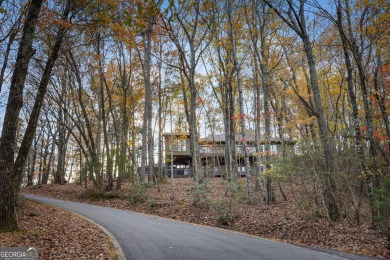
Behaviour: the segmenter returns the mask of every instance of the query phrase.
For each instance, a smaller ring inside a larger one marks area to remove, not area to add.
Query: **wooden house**
[[[205,172],[212,172],[213,175],[222,175],[224,170],[225,160],[225,150],[226,142],[224,134],[213,135],[215,136],[210,135],[199,140],[200,159]],[[246,150],[248,157],[251,166],[258,165],[261,167],[265,160],[265,137],[262,135],[257,139],[254,130],[247,130],[245,137],[246,143]],[[275,137],[270,137],[270,151],[267,152],[271,157],[280,156],[283,150],[287,153],[294,152],[294,146],[296,141],[289,139],[285,140]],[[245,163],[244,159],[245,154],[241,135],[236,133],[235,140],[235,152],[238,169],[238,172],[243,173],[245,172]],[[260,154],[258,155],[256,145],[259,141]]]
[[[166,133],[164,136],[166,150],[165,148],[166,170],[168,175],[170,175],[171,159],[173,157],[172,164],[174,171],[174,176],[179,175],[191,175],[190,168],[191,159],[189,143],[189,133]],[[215,175],[222,175],[221,170],[225,163],[225,150],[226,142],[224,134],[219,134],[215,135],[210,135],[204,138],[200,138],[198,142],[199,146],[199,156],[202,167],[203,167],[207,173],[207,167],[213,171]],[[265,157],[265,137],[256,138],[254,131],[248,130],[245,137],[246,143],[246,149],[251,166],[257,162],[257,165],[261,165],[264,161]],[[290,139],[282,140],[280,138],[272,137],[270,139],[270,151],[267,152],[271,155],[271,157],[282,155],[283,148],[288,153],[292,153],[296,142]],[[235,148],[238,171],[243,171],[244,161],[244,154],[243,145],[240,134],[236,134],[235,139]],[[256,145],[259,141],[260,156],[258,156]]]
[[[170,176],[172,171],[175,176],[185,176],[190,175],[190,151],[189,134],[181,132],[174,132],[168,133],[163,134],[165,146],[165,170],[167,175]],[[171,165],[173,169],[171,170]]]

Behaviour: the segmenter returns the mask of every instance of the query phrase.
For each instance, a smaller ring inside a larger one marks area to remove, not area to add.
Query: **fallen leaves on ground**
[[[171,200],[171,188],[169,181],[156,186],[147,188],[143,191],[135,190],[131,184],[125,182],[120,190],[114,190],[108,193],[89,186],[86,189],[82,186],[74,184],[56,185],[43,185],[24,188],[23,192],[62,199],[94,204],[104,206],[130,210],[205,225],[220,227],[276,240],[310,246],[335,249],[351,253],[390,258],[390,248],[386,237],[382,234],[370,229],[370,218],[363,219],[361,225],[352,225],[345,219],[339,222],[330,222],[325,218],[311,216],[300,210],[292,199],[268,205],[260,205],[259,201],[252,204],[246,203],[242,200],[238,200],[230,205],[231,211],[226,211],[227,204],[231,202],[228,198],[229,188],[224,180],[216,178],[208,181],[207,188],[202,191],[200,203],[195,207],[194,202],[194,187],[193,180],[189,178],[176,178],[174,182],[174,201]],[[241,187],[245,187],[244,180],[242,179]],[[254,198],[260,198],[259,194],[255,193]],[[128,200],[131,193],[133,200]],[[133,196],[139,192],[139,196]],[[219,203],[223,207],[218,207]]]
[[[28,200],[21,199],[17,216],[20,231],[12,232],[0,233],[0,246],[5,247],[39,247],[39,259],[110,259],[110,245],[106,234],[97,227],[88,221],[68,211],[47,205]]]

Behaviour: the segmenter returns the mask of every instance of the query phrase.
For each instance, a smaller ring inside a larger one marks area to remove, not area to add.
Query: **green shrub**
[[[85,190],[80,196],[80,198],[89,200],[90,202],[94,202],[107,200],[114,199],[119,197],[119,195],[114,193],[108,193],[103,191],[92,189],[88,189],[90,190]]]
[[[146,193],[146,188],[144,184],[137,184],[139,185],[135,185],[130,189],[128,198],[131,203],[142,203],[146,201],[146,196],[145,191]]]
[[[237,211],[237,206],[241,203],[248,202],[247,198],[247,194],[245,190],[243,190],[240,186],[235,183],[229,183],[227,188],[228,188],[227,192],[225,197],[214,202],[213,205],[214,215],[219,226],[226,226],[232,224],[238,216]]]
[[[160,203],[154,198],[150,198],[148,201],[149,207],[152,208],[156,208],[160,206]]]
[[[232,223],[234,219],[233,214],[233,200],[230,198],[223,198],[219,200],[218,200],[213,203],[213,208],[215,212],[215,217],[218,225],[221,226],[226,226]]]
[[[195,184],[192,186],[193,196],[193,205],[197,208],[202,209],[209,208],[210,204],[211,201],[209,197],[210,189],[210,183],[208,179],[202,179],[199,184]]]
[[[299,149],[299,153],[286,155],[284,158],[275,158],[272,162],[273,166],[272,168],[273,178],[279,183],[286,186],[290,186],[290,190],[295,191],[288,197],[296,201],[296,205],[306,217],[313,218],[327,216],[328,212],[328,205],[326,201],[329,188],[328,169],[325,161],[324,150],[321,142],[300,142],[296,145]],[[361,191],[361,167],[354,147],[338,141],[334,141],[332,148],[333,160],[333,171],[332,176],[334,184],[331,191],[333,197],[332,198],[338,206],[341,215],[351,221],[359,224],[362,213],[362,204],[365,200],[364,195]]]
[[[375,220],[380,230],[386,234],[388,234],[387,235],[390,241],[390,178],[386,178],[382,183],[381,187],[375,191],[375,199],[376,203],[375,207],[378,211],[377,216],[374,217],[374,222]]]

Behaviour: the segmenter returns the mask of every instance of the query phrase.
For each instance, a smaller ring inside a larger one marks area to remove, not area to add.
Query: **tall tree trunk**
[[[105,107],[105,101],[106,99],[104,87],[105,83],[104,77],[103,64],[102,60],[104,54],[102,51],[103,42],[100,31],[96,36],[97,37],[96,42],[96,52],[99,58],[98,62],[98,66],[100,94],[100,115],[102,124],[103,132],[103,141],[105,149],[106,157],[106,174],[108,181],[105,187],[105,190],[110,191],[113,187],[113,165],[111,153],[107,128],[107,116]]]
[[[202,174],[198,168],[199,163],[198,161],[199,157],[198,144],[197,111],[197,88],[195,82],[196,67],[199,60],[208,45],[212,40],[206,36],[210,28],[208,27],[202,29],[200,25],[202,22],[207,24],[205,20],[202,20],[202,12],[201,1],[196,1],[191,3],[187,3],[186,8],[178,10],[173,6],[171,10],[171,17],[163,21],[167,26],[170,38],[175,45],[178,51],[180,60],[180,65],[175,67],[179,68],[187,80],[190,94],[189,117],[190,151],[191,170],[195,178],[195,196],[194,200],[195,204],[199,201],[199,185],[202,178]],[[175,31],[168,28],[180,28],[183,37],[179,40]],[[173,20],[177,20],[178,26],[172,27]],[[183,17],[191,17],[191,19],[183,19]]]
[[[270,141],[272,136],[271,129],[271,115],[269,106],[270,102],[269,67],[268,69],[270,47],[266,43],[269,34],[267,26],[270,21],[267,16],[269,12],[265,3],[254,1],[252,1],[252,11],[251,23],[247,14],[246,18],[248,25],[252,27],[250,31],[254,54],[256,74],[255,78],[257,78],[258,65],[260,67],[261,83],[262,87],[264,116],[265,121],[264,125],[265,129],[264,137],[265,137],[264,147],[265,159],[264,164],[267,174],[265,177],[265,193],[265,203],[270,203],[275,201],[275,197],[272,185],[272,178],[269,173],[271,169],[270,159],[271,145]],[[257,124],[258,138],[260,138],[260,104],[257,104]],[[256,99],[260,102],[261,96],[260,90],[258,87]],[[260,150],[258,147],[258,157],[260,162]],[[260,49],[258,45],[258,38],[260,41]],[[254,30],[255,26],[258,26],[258,30]],[[259,189],[259,182],[257,185]]]
[[[259,17],[260,23],[260,54],[256,47],[255,49],[260,66],[262,87],[263,87],[263,104],[265,124],[265,131],[264,135],[265,139],[264,147],[265,157],[265,169],[267,173],[265,177],[266,179],[266,194],[265,201],[267,204],[275,201],[275,195],[273,191],[272,182],[272,177],[269,173],[271,170],[270,158],[271,148],[271,115],[269,106],[270,100],[269,72],[268,64],[269,60],[268,54],[269,50],[267,50],[268,46],[266,46],[266,36],[267,34],[265,26],[266,26],[266,22],[265,13],[269,11],[265,9],[265,5],[262,5],[261,16]]]
[[[307,21],[305,14],[305,1],[300,1],[298,5],[291,0],[287,0],[288,9],[283,12],[277,8],[268,0],[263,1],[274,10],[278,15],[290,28],[294,30],[301,39],[303,44],[309,70],[310,84],[314,99],[315,109],[315,113],[319,129],[321,141],[323,146],[326,168],[326,172],[324,178],[324,190],[323,190],[327,214],[330,220],[338,220],[340,217],[340,213],[338,205],[337,198],[335,194],[336,188],[334,177],[334,160],[332,152],[333,144],[329,134],[321,98],[321,94],[318,82],[316,70],[316,63],[313,51],[313,47],[308,34],[306,25]]]
[[[163,162],[164,158],[163,149],[163,133],[166,120],[165,121],[164,113],[166,110],[162,107],[166,104],[163,105],[163,101],[162,76],[162,72],[163,50],[162,41],[160,38],[160,47],[159,51],[160,59],[158,65],[158,120],[159,127],[158,142],[158,182],[161,183],[165,178],[165,172],[163,171],[163,167],[164,163]],[[160,185],[158,188],[159,188],[160,191]]]
[[[146,102],[147,106],[147,123],[148,127],[147,131],[148,135],[148,142],[147,140],[148,148],[148,163],[149,161],[148,168],[148,183],[153,185],[154,165],[154,142],[152,125],[153,111],[153,92],[151,82],[151,65],[152,45],[151,47],[152,41],[152,35],[154,23],[154,20],[150,18],[148,21],[148,31],[146,37],[147,37],[146,42],[146,51],[145,49],[146,55],[146,88],[149,93],[148,98]]]
[[[50,154],[49,151],[49,146],[47,146],[47,152],[49,156],[49,159],[47,163],[46,164],[46,159],[47,155],[46,154],[45,161],[45,169],[42,180],[42,184],[47,184],[49,179],[50,171],[52,163],[52,159],[54,156],[55,145],[53,144],[52,143]]]
[[[336,190],[336,186],[334,178],[334,161],[332,147],[332,142],[329,135],[326,121],[323,109],[320,90],[318,84],[315,59],[313,54],[313,50],[312,45],[306,32],[302,38],[304,45],[305,52],[308,64],[310,77],[310,84],[313,91],[314,101],[316,108],[316,115],[324,151],[326,166],[326,170],[324,194],[325,201],[330,219],[333,220],[338,220],[340,216],[339,208],[337,203],[337,199],[334,194]]]
[[[49,82],[52,70],[56,61],[58,57],[63,38],[66,32],[66,25],[61,25],[58,30],[55,40],[54,46],[52,48],[42,76],[38,88],[38,92],[36,96],[33,108],[27,125],[26,130],[21,143],[18,154],[15,161],[15,169],[17,172],[17,176],[18,178],[15,184],[18,192],[20,188],[21,177],[23,168],[25,164],[26,158],[27,155],[31,146],[32,141],[34,137],[40,113],[43,103]],[[62,21],[66,21],[72,7],[72,0],[68,0],[64,11],[61,18]]]
[[[78,65],[71,50],[69,50],[68,53],[70,60],[73,72],[75,74],[76,80],[78,87],[78,99],[81,110],[82,116],[85,122],[85,127],[87,132],[87,136],[85,136],[85,142],[88,148],[89,156],[91,157],[88,164],[89,173],[90,179],[92,179],[95,185],[99,187],[102,186],[102,181],[100,173],[100,163],[98,158],[97,147],[98,145],[94,137],[91,122],[87,112],[87,109],[84,103],[84,97],[83,93],[84,91],[81,77]]]
[[[38,180],[37,184],[40,185],[42,184],[42,180],[43,164],[43,148],[44,150],[43,146],[43,142],[41,143],[40,152],[40,157],[38,171]]]
[[[265,141],[264,147],[265,157],[265,169],[267,173],[266,176],[266,197],[265,199],[267,204],[275,201],[275,196],[273,191],[272,182],[272,178],[269,173],[271,170],[271,166],[270,162],[271,156],[270,157],[271,149],[271,141],[270,143],[272,133],[271,132],[271,116],[269,106],[270,98],[270,94],[268,78],[267,58],[264,57],[265,50],[264,49],[264,39],[262,36],[261,43],[262,47],[261,52],[262,60],[260,60],[261,79],[263,88],[263,103],[265,123],[265,135],[264,133]]]
[[[190,98],[190,109],[189,113],[190,119],[189,125],[190,141],[190,146],[192,158],[191,159],[192,172],[195,178],[196,184],[195,202],[199,201],[199,183],[203,178],[203,174],[199,171],[198,164],[199,164],[198,159],[199,158],[198,153],[198,137],[197,118],[197,114],[196,112],[197,106],[196,102],[197,98],[197,91],[195,81],[196,60],[195,53],[196,53],[194,45],[194,39],[189,41],[190,53],[190,61],[189,76]]]
[[[355,147],[360,163],[363,172],[368,173],[368,168],[365,156],[363,140],[360,128],[361,125],[358,111],[359,109],[357,104],[354,86],[353,79],[353,71],[352,64],[348,47],[348,41],[343,31],[343,16],[342,11],[341,0],[339,0],[337,7],[337,21],[340,35],[343,46],[343,51],[347,72],[347,80],[348,96],[352,109],[353,123],[355,135]],[[369,190],[369,193],[373,192]],[[370,196],[370,200],[373,198]]]
[[[233,72],[230,66],[224,66],[224,64],[231,64],[231,55],[223,55],[223,51],[221,45],[217,43],[218,63],[220,64],[221,70],[220,74],[222,79],[219,83],[221,90],[222,88],[221,99],[221,103],[223,110],[223,114],[224,132],[225,138],[224,161],[225,173],[224,177],[233,183],[231,186],[232,191],[234,191],[237,178],[237,167],[236,150],[235,133],[236,135],[235,126],[235,120],[234,122],[235,114],[235,95],[232,84]],[[221,41],[220,39],[217,40]]]
[[[30,163],[30,168],[27,172],[27,185],[29,186],[33,185],[33,178],[36,172],[36,163],[38,151],[37,152],[38,147],[38,143],[41,137],[43,130],[40,130],[38,135],[35,136],[32,150],[30,150],[28,155],[27,156],[30,161],[30,162],[27,162],[28,165]],[[32,152],[32,156],[31,154]]]
[[[227,174],[227,178],[234,184],[237,180],[237,162],[236,153],[235,130],[235,126],[234,117],[235,111],[234,100],[234,96],[233,89],[230,76],[227,76],[225,83],[225,109],[224,115],[225,115],[224,125],[225,129],[225,169]]]
[[[246,183],[246,187],[248,198],[251,202],[253,199],[253,193],[252,188],[250,168],[249,159],[247,148],[246,125],[246,116],[244,108],[244,92],[242,84],[241,75],[241,66],[238,61],[237,55],[235,30],[233,24],[232,9],[231,11],[232,5],[231,0],[228,0],[227,7],[228,8],[227,12],[228,16],[229,30],[230,42],[232,51],[233,65],[236,76],[237,83],[239,104],[240,114],[240,125],[241,129],[240,138],[239,143],[240,141],[242,152],[244,156],[245,169]]]
[[[374,128],[372,116],[371,103],[369,99],[369,95],[364,68],[362,54],[357,44],[352,31],[351,17],[349,4],[349,0],[345,0],[345,12],[347,23],[347,29],[345,33],[342,26],[339,31],[342,35],[341,40],[342,38],[343,43],[347,43],[352,53],[357,66],[359,80],[362,96],[365,117],[365,121],[367,128],[367,135],[369,142],[369,147],[368,147],[370,156],[373,162],[373,174],[370,173],[365,175],[365,180],[373,218],[376,217],[377,212],[374,207],[374,188],[379,185],[379,180],[377,179],[377,186],[374,179],[378,177],[378,172],[379,167],[378,158],[378,144],[374,134]],[[338,16],[340,16],[337,21],[342,21],[343,14],[341,14],[341,4],[339,1],[338,6]],[[357,134],[357,138],[361,138],[361,135],[356,131],[359,121],[356,120],[354,114],[355,126],[355,134]],[[352,64],[346,64],[347,66],[348,78],[350,72],[352,77]],[[363,172],[365,168],[369,172],[368,164],[362,164]],[[348,50],[344,46],[344,56],[348,54]],[[364,154],[362,148],[360,152]]]
[[[20,110],[23,104],[23,90],[28,68],[29,61],[35,52],[32,47],[33,38],[35,33],[35,30],[43,0],[35,0],[30,3],[26,19],[24,24],[22,37],[20,42],[13,75],[11,81],[10,90],[2,128],[2,132],[0,142],[0,205],[0,232],[16,230],[18,227],[16,217],[16,202],[19,189],[19,180],[22,176],[16,176],[22,172],[15,169],[15,150],[17,129]]]
[[[259,61],[261,64],[261,59],[258,48],[258,39],[260,38],[258,34],[258,30],[253,28],[258,24],[263,28],[264,25],[258,22],[259,15],[257,10],[258,2],[254,0],[251,1],[251,6],[249,10],[245,9],[245,16],[246,20],[249,30],[253,51],[253,66],[252,64],[253,72],[253,78],[254,104],[253,104],[255,111],[255,133],[256,151],[257,155],[255,159],[255,173],[256,177],[255,186],[255,191],[261,191],[261,181],[260,177],[262,170],[261,143],[260,145],[261,131],[261,125],[260,121],[261,117],[261,91],[259,81]]]
[[[138,151],[138,147],[136,147],[136,132],[135,121],[134,117],[132,117],[131,126],[131,148],[132,150],[128,152],[132,155],[131,158],[131,180],[134,185],[138,175],[137,172],[138,167],[137,162]],[[130,112],[133,116],[135,113],[135,107],[134,88],[132,84],[130,84],[129,93],[131,101],[131,108]]]
[[[57,165],[57,169],[54,175],[54,184],[65,184],[65,172],[66,150],[66,142],[65,138],[66,134],[65,123],[65,115],[64,111],[61,107],[66,107],[66,81],[64,75],[61,80],[62,80],[61,85],[61,104],[58,108],[58,116],[57,125],[58,133],[57,144],[58,150]]]
[[[154,151],[152,125],[152,97],[151,74],[151,54],[152,34],[154,25],[154,21],[152,17],[149,17],[148,20],[147,29],[144,33],[144,59],[142,60],[140,52],[139,54],[142,64],[143,73],[146,91],[145,96],[144,115],[142,129],[142,140],[141,169],[140,174],[141,182],[144,182],[144,177],[146,174],[146,165],[148,161],[148,170],[147,174],[148,178],[148,182],[153,183],[154,157]]]
[[[33,184],[33,177],[35,173],[35,166],[37,154],[37,145],[38,141],[37,138],[35,138],[33,148],[31,152],[32,152],[32,155],[30,159],[30,168],[27,174],[27,186],[32,186]]]
[[[129,84],[126,65],[126,58],[124,52],[124,47],[122,43],[120,43],[120,51],[119,60],[120,68],[119,66],[121,81],[121,89],[123,93],[123,103],[121,107],[121,114],[122,122],[121,126],[120,147],[119,158],[118,177],[115,189],[120,189],[122,177],[127,177],[128,169],[126,169],[127,155],[127,149],[126,144],[128,133],[127,105],[128,89],[128,84]]]
[[[255,190],[257,191],[261,191],[261,180],[260,176],[262,172],[262,170],[263,164],[262,166],[261,146],[260,142],[261,136],[261,120],[260,122],[261,116],[261,90],[259,85],[258,74],[259,69],[258,66],[258,62],[255,56],[253,63],[254,61],[254,74],[255,102],[256,120],[255,129],[256,151],[257,155],[256,160],[257,165],[256,166],[256,177]]]

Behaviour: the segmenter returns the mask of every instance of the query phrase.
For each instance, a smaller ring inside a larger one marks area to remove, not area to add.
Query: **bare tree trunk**
[[[47,184],[48,182],[50,172],[50,168],[52,163],[52,159],[54,154],[55,145],[53,143],[51,146],[51,150],[49,153],[49,146],[47,146],[44,159],[45,169],[42,180],[42,184]],[[48,163],[46,160],[47,156],[49,156],[49,158]]]
[[[148,161],[148,182],[153,183],[154,157],[154,152],[153,154],[154,147],[153,143],[152,120],[152,99],[151,72],[151,54],[152,34],[154,25],[154,21],[152,17],[148,17],[148,23],[147,30],[143,33],[144,39],[144,58],[143,60],[139,51],[139,58],[140,58],[142,67],[146,91],[145,95],[144,112],[143,122],[142,129],[142,146],[140,180],[142,182],[144,182],[144,177],[146,174],[146,165]]]
[[[343,46],[344,59],[347,67],[347,83],[349,100],[351,104],[353,113],[353,121],[355,136],[355,146],[362,169],[365,174],[365,181],[367,188],[372,214],[374,218],[377,212],[374,208],[374,177],[378,176],[377,172],[376,172],[379,167],[377,158],[378,156],[378,143],[374,136],[374,128],[372,118],[372,114],[363,62],[363,58],[355,39],[352,30],[351,17],[349,5],[349,1],[345,0],[345,8],[342,7],[341,0],[337,1],[336,19],[326,10],[319,7],[320,10],[334,23],[335,23],[340,35]],[[350,50],[353,55],[357,66],[360,86],[361,88],[365,115],[365,119],[367,127],[367,135],[369,139],[369,148],[370,156],[373,160],[374,176],[369,173],[369,167],[365,157],[363,139],[360,127],[361,123],[359,118],[358,109],[353,83],[353,70],[350,55]],[[347,29],[344,28],[343,18],[345,14],[347,25]]]
[[[336,186],[335,181],[333,176],[334,172],[334,161],[332,147],[332,142],[329,135],[326,121],[323,110],[321,96],[318,84],[315,59],[314,58],[312,46],[307,34],[303,38],[304,45],[306,57],[308,62],[310,77],[310,83],[313,91],[315,106],[316,104],[316,114],[325,156],[326,165],[327,171],[325,181],[324,195],[325,201],[328,211],[329,216],[331,220],[338,220],[340,216],[339,208],[337,203],[337,199],[334,194],[336,190]]]
[[[122,121],[121,130],[120,143],[119,164],[118,171],[119,171],[116,185],[116,189],[120,189],[122,176],[127,178],[128,169],[126,169],[127,155],[126,138],[127,140],[128,132],[127,108],[128,86],[129,82],[127,73],[126,62],[126,58],[124,52],[124,47],[122,43],[120,43],[120,53],[118,58],[120,62],[119,61],[119,66],[121,82],[121,89],[123,93],[123,104],[121,107],[121,113]]]
[[[1,93],[3,83],[4,81],[4,75],[6,70],[10,52],[11,50],[12,45],[18,33],[18,28],[20,23],[20,19],[19,18],[16,25],[11,29],[12,31],[9,36],[9,37],[5,53],[4,54],[4,58],[2,67],[0,73],[0,91]]]
[[[260,120],[261,116],[261,90],[259,85],[258,74],[259,69],[258,68],[258,63],[256,57],[254,59],[254,70],[255,78],[254,82],[255,92],[255,99],[256,119],[256,123],[255,127],[256,139],[255,137],[256,143],[256,147],[257,159],[256,164],[257,162],[256,169],[256,177],[255,190],[260,192],[261,188],[261,184],[260,177],[262,170],[263,164],[262,166],[261,151],[261,146],[260,142],[261,134],[261,124]]]
[[[148,99],[146,100],[147,110],[147,123],[148,127],[147,131],[148,135],[148,142],[147,140],[148,148],[148,163],[149,161],[148,168],[148,183],[153,185],[154,165],[154,142],[152,125],[153,109],[152,105],[153,103],[153,92],[151,82],[151,53],[152,45],[151,47],[152,40],[152,36],[154,21],[152,18],[149,18],[148,25],[148,29],[146,37],[146,47],[145,51],[146,55],[146,86],[148,94]]]
[[[158,183],[161,183],[165,178],[165,172],[163,171],[163,167],[164,163],[163,162],[164,158],[163,149],[163,134],[165,123],[166,122],[165,117],[163,117],[165,111],[163,107],[166,103],[163,103],[163,99],[162,78],[162,73],[163,49],[161,39],[160,40],[159,59],[158,68],[158,78],[159,76],[158,85],[158,122],[159,126],[158,143]],[[160,186],[158,186],[159,190],[160,192]]]
[[[268,61],[264,54],[265,50],[264,49],[264,39],[262,35],[261,42],[262,48],[261,50],[262,60],[260,60],[261,79],[263,88],[263,103],[265,122],[265,143],[264,147],[265,157],[265,169],[267,173],[266,176],[266,197],[265,199],[267,204],[275,201],[275,196],[273,191],[272,182],[272,178],[269,173],[271,170],[270,158],[271,148],[270,141],[272,133],[271,132],[271,116],[269,106],[269,101],[270,93],[268,79],[268,70],[267,65]]]
[[[264,4],[262,7],[260,21],[260,54],[257,50],[256,55],[259,61],[261,74],[261,79],[263,90],[263,104],[265,123],[265,135],[264,133],[265,141],[264,147],[265,157],[265,169],[267,173],[266,176],[266,194],[265,201],[267,204],[275,201],[275,195],[273,191],[272,182],[272,177],[269,173],[271,170],[270,158],[271,148],[271,141],[270,143],[272,133],[271,132],[271,115],[269,106],[270,98],[269,74],[268,70],[269,55],[268,57],[269,50],[267,50],[268,46],[265,45],[267,31],[265,27],[267,22],[265,15],[267,11]]]
[[[192,173],[195,178],[195,196],[194,200],[195,204],[199,201],[199,184],[203,177],[198,168],[199,160],[198,142],[197,113],[196,111],[197,105],[197,88],[195,81],[196,67],[201,56],[211,41],[206,35],[210,28],[208,26],[201,31],[200,23],[207,23],[205,19],[202,20],[202,14],[201,1],[196,1],[191,4],[183,5],[181,9],[178,11],[174,5],[171,10],[171,16],[167,19],[163,21],[168,29],[169,35],[170,38],[175,45],[178,51],[180,60],[180,65],[175,67],[181,70],[187,80],[190,94],[189,119],[190,149],[190,157]],[[179,41],[177,31],[171,31],[173,19],[177,20],[177,24],[183,34],[183,36]],[[192,18],[190,19],[184,19],[189,16]]]
[[[300,1],[298,6],[291,0],[287,0],[288,10],[281,10],[277,8],[268,0],[263,1],[274,10],[278,15],[290,28],[294,30],[301,39],[303,44],[309,70],[310,84],[314,99],[315,111],[321,139],[323,147],[326,166],[324,191],[323,190],[326,209],[330,220],[338,220],[340,217],[340,213],[338,205],[337,198],[335,194],[336,190],[336,186],[334,178],[334,171],[333,144],[329,134],[325,116],[323,110],[321,95],[318,83],[315,58],[313,52],[313,47],[308,34],[306,25],[307,21],[305,14],[305,1]]]
[[[260,139],[261,137],[261,125],[260,121],[261,115],[261,92],[259,84],[259,67],[258,62],[262,62],[259,55],[258,44],[258,40],[259,36],[258,34],[258,30],[253,30],[258,23],[258,14],[257,10],[258,2],[254,0],[252,0],[249,12],[245,8],[245,16],[246,20],[249,30],[253,51],[253,66],[252,64],[253,72],[253,84],[254,98],[255,120],[255,133],[256,151],[257,155],[255,159],[254,158],[256,180],[255,183],[255,191],[261,191],[261,181],[260,177],[262,170],[262,163]],[[259,26],[263,26],[262,24]]]
[[[84,103],[83,86],[78,64],[77,63],[71,50],[69,50],[68,53],[70,60],[73,72],[75,74],[76,80],[78,87],[78,99],[81,110],[82,116],[85,122],[85,127],[88,135],[83,137],[88,148],[88,153],[91,158],[88,164],[90,179],[91,177],[95,185],[99,187],[102,185],[102,181],[100,173],[100,163],[98,158],[97,147],[98,146],[93,134],[91,121],[88,115],[86,107]]]
[[[16,171],[14,161],[17,129],[20,110],[23,104],[23,90],[28,68],[29,61],[35,52],[32,48],[32,44],[35,30],[42,4],[42,0],[31,1],[23,28],[23,34],[20,42],[13,75],[11,81],[10,90],[2,128],[2,132],[0,142],[0,205],[0,232],[17,230],[18,226],[16,218],[16,202],[19,189],[19,179],[22,177],[16,175],[21,174],[21,169]]]
[[[286,88],[286,84],[284,84],[283,92],[282,93],[280,103],[279,103],[275,94],[275,93],[271,92],[269,93],[273,96],[274,102],[270,102],[271,105],[276,114],[276,116],[278,127],[278,133],[280,140],[280,147],[277,152],[281,151],[281,156],[283,159],[286,155],[286,144],[284,134],[284,123],[286,111],[286,103],[285,96]],[[283,197],[284,201],[287,201],[287,197],[281,185],[281,181],[279,179],[277,182],[280,191]]]
[[[341,31],[339,31],[343,46],[344,59],[345,61],[347,72],[347,79],[348,95],[349,99],[352,109],[353,122],[355,134],[355,147],[363,172],[367,172],[368,169],[365,157],[362,135],[360,129],[360,125],[361,127],[358,111],[358,106],[356,101],[356,97],[354,88],[353,77],[353,71],[347,40],[345,34]],[[343,18],[341,3],[341,1],[339,0],[337,8],[337,21],[340,29],[342,30]]]
[[[33,184],[33,176],[35,173],[35,166],[37,154],[37,145],[38,141],[37,138],[35,138],[33,148],[31,152],[32,152],[32,156],[28,159],[30,159],[30,168],[27,173],[27,186],[32,186]]]
[[[231,48],[232,49],[233,65],[236,76],[239,99],[240,118],[241,134],[240,132],[241,137],[240,140],[242,152],[244,156],[245,169],[246,183],[246,188],[249,201],[253,201],[253,195],[250,169],[249,158],[247,150],[246,123],[246,116],[244,108],[244,92],[241,79],[241,66],[238,61],[237,55],[235,34],[235,30],[233,25],[232,10],[231,11],[232,5],[231,0],[228,0],[227,6],[227,10],[229,27],[229,32]]]
[[[36,131],[39,116],[43,103],[47,89],[53,67],[58,57],[63,38],[66,32],[67,26],[63,25],[59,27],[54,45],[52,48],[42,76],[39,85],[33,108],[27,125],[25,133],[23,137],[15,163],[15,168],[18,174],[17,175],[18,178],[16,183],[18,192],[20,188],[21,176],[22,170],[25,164],[26,158]],[[62,15],[61,20],[66,21],[72,7],[72,1],[68,0],[64,11]]]
[[[269,34],[266,25],[271,22],[267,16],[268,11],[264,3],[259,3],[256,1],[252,1],[252,21],[250,24],[248,15],[246,16],[248,25],[253,28],[250,30],[252,43],[254,51],[255,65],[256,70],[258,70],[258,64],[260,64],[261,80],[263,99],[263,104],[265,123],[265,135],[264,133],[265,140],[264,147],[265,159],[264,164],[267,175],[265,176],[266,182],[265,193],[265,201],[267,204],[275,201],[275,197],[272,185],[272,177],[269,173],[271,169],[270,158],[271,146],[270,148],[271,130],[271,115],[269,106],[270,102],[269,70],[268,66],[269,60],[269,46],[266,45],[266,38]],[[260,137],[260,109],[259,111],[260,104],[257,104],[257,121],[258,137]],[[259,103],[261,96],[259,87],[257,91],[258,95],[257,98]],[[258,32],[253,30],[255,26],[258,26]],[[258,45],[258,38],[260,41],[260,51]],[[259,189],[259,182],[256,187]],[[262,158],[258,155],[259,160]],[[258,153],[260,153],[260,149],[258,149]],[[253,72],[257,74],[257,71]]]
[[[66,80],[64,75],[62,75],[61,81],[61,98],[60,102],[63,103],[59,105],[58,110],[57,130],[58,134],[57,143],[58,150],[57,165],[57,169],[54,175],[54,184],[65,184],[65,172],[66,150],[66,142],[65,138],[66,134],[65,123],[66,120],[64,111],[62,108],[66,108]]]
[[[102,121],[103,135],[103,139],[106,155],[107,160],[106,161],[106,174],[108,181],[107,185],[105,186],[105,190],[110,191],[113,187],[113,165],[110,148],[107,129],[107,120],[106,116],[107,116],[105,107],[105,101],[106,99],[104,87],[105,82],[104,81],[104,77],[102,57],[104,54],[102,51],[102,46],[104,43],[101,37],[102,37],[100,32],[96,34],[96,52],[99,58],[98,62],[98,66],[100,94],[100,116]]]
[[[235,123],[233,120],[235,112],[234,101],[234,96],[233,89],[230,76],[225,83],[225,94],[226,98],[225,105],[225,146],[226,144],[225,153],[225,166],[227,177],[231,182],[235,183],[237,180],[237,162],[236,153],[235,130]]]
[[[40,157],[38,171],[38,180],[37,185],[41,185],[42,184],[42,180],[43,164],[43,142],[41,142],[40,153]]]
[[[378,212],[375,208],[374,203],[375,200],[374,195],[374,189],[379,187],[380,183],[379,164],[378,158],[379,152],[379,145],[377,140],[374,134],[374,127],[372,113],[372,109],[365,71],[362,52],[357,45],[356,40],[352,31],[351,16],[350,12],[349,1],[347,0],[345,2],[345,13],[347,21],[347,31],[344,35],[349,37],[349,46],[354,58],[357,67],[359,80],[362,96],[365,117],[365,121],[367,128],[367,137],[369,141],[369,153],[372,160],[372,174],[370,173],[365,175],[365,180],[373,218],[377,217]],[[373,223],[375,224],[375,220]]]
[[[32,150],[31,148],[27,156],[27,162],[26,162],[28,166],[27,173],[27,186],[31,186],[35,183],[33,183],[33,178],[36,173],[36,165],[38,150],[37,152],[38,147],[38,143],[41,137],[43,131],[41,128],[38,135],[35,135]]]
[[[131,144],[132,150],[128,152],[132,154],[131,159],[131,170],[132,174],[131,179],[133,184],[135,183],[135,179],[136,179],[138,175],[137,172],[138,167],[136,157],[137,155],[138,157],[138,153],[136,145],[136,135],[135,120],[133,116],[131,124]],[[134,85],[130,84],[129,94],[131,98],[131,103],[132,105],[130,113],[135,115],[134,97],[134,93],[133,86]]]
[[[221,104],[223,111],[224,134],[225,136],[224,162],[225,172],[224,178],[225,178],[232,182],[231,188],[235,190],[235,186],[237,178],[237,165],[236,150],[235,133],[236,135],[234,118],[235,116],[235,94],[233,90],[232,81],[232,76],[233,72],[231,66],[223,66],[223,64],[231,64],[231,55],[225,55],[224,57],[222,46],[221,44],[217,44],[218,62],[222,65],[220,69],[221,80],[219,83],[221,90],[222,88],[221,97]],[[220,42],[222,39],[216,39]]]
[[[189,41],[190,49],[190,65],[189,74],[190,96],[190,120],[189,124],[190,140],[190,146],[192,158],[191,160],[192,172],[195,176],[196,186],[197,191],[196,192],[195,202],[198,201],[199,192],[198,190],[198,186],[203,177],[198,168],[198,163],[199,165],[198,158],[199,158],[198,153],[198,129],[196,124],[197,120],[197,115],[196,110],[197,106],[196,103],[197,95],[197,91],[195,83],[195,77],[196,61],[195,54],[194,39]]]

